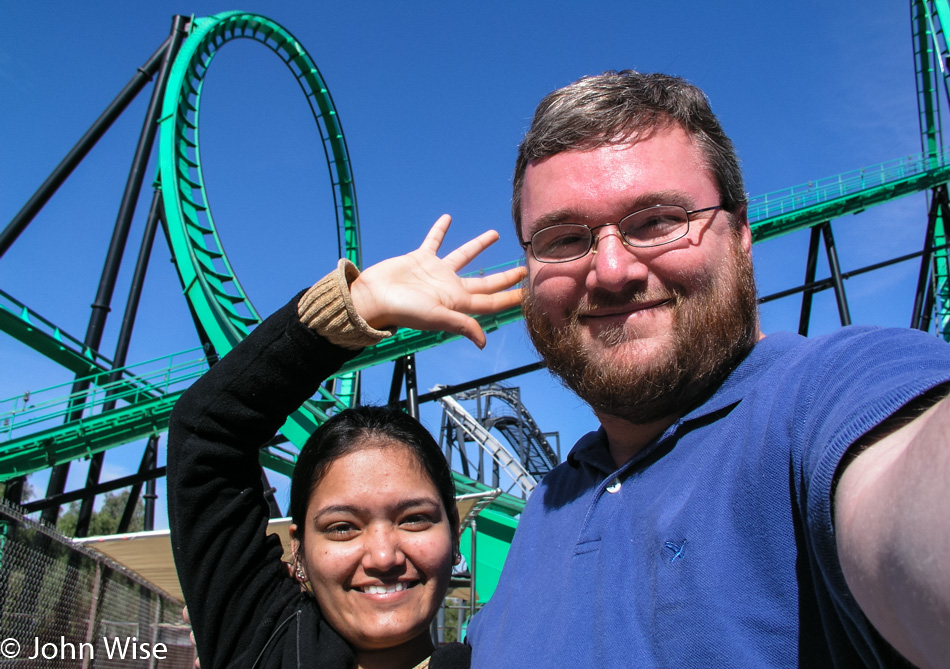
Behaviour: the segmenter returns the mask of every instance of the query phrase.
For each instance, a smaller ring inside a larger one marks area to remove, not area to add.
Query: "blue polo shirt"
[[[812,340],[783,332],[764,338],[705,404],[686,415],[619,469],[611,460],[603,430],[586,435],[536,489],[524,510],[495,595],[468,627],[475,668],[521,667],[852,666],[901,666],[903,661],[867,622],[847,588],[838,561],[833,527],[832,490],[837,465],[852,443],[912,399],[950,378],[950,346],[932,336],[910,330],[851,327]]]

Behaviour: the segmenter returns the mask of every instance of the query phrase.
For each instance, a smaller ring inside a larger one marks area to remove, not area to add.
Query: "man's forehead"
[[[526,234],[533,230],[568,219],[584,222],[580,219],[622,215],[639,208],[661,203],[681,205],[688,209],[711,205],[704,200],[718,197],[718,189],[702,153],[693,139],[677,127],[654,133],[637,141],[600,146],[589,149],[564,151],[529,163],[526,170],[521,202],[522,225]]]

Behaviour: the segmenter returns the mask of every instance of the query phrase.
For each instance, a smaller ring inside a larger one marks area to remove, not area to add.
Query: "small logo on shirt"
[[[672,557],[670,559],[670,563],[674,562],[678,558],[684,558],[684,554],[686,543],[685,538],[680,545],[671,541],[666,541],[663,547],[672,553]]]

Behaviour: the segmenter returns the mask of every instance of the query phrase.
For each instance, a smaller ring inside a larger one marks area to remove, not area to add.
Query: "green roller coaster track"
[[[212,60],[221,47],[233,39],[252,39],[273,50],[290,69],[306,97],[320,132],[332,182],[340,256],[361,265],[356,195],[345,138],[330,93],[312,58],[285,28],[259,15],[239,12],[228,12],[193,21],[192,31],[175,59],[164,97],[159,148],[160,182],[172,250],[186,296],[218,355],[225,355],[261,320],[234,273],[220,241],[206,194],[201,166],[198,124],[202,86]],[[355,399],[359,373],[352,372],[337,379],[335,396],[326,391],[321,402],[308,402],[290,417],[281,432],[300,447],[309,435],[326,417],[330,406],[350,406]]]
[[[191,21],[189,34],[175,58],[165,90],[160,121],[159,184],[172,253],[185,296],[216,354],[224,355],[261,320],[228,261],[205,192],[199,141],[199,110],[204,77],[219,49],[233,39],[252,39],[266,46],[286,64],[306,97],[321,136],[332,185],[340,256],[360,264],[360,238],[355,188],[344,135],[331,95],[313,60],[287,30],[262,15],[228,12]],[[39,391],[0,402],[0,482],[101,452],[166,430],[170,411],[180,393],[207,368],[207,351],[196,349],[115,370],[111,361],[7,293],[0,291],[0,329],[89,382],[89,390],[70,394],[70,384]],[[950,181],[950,153],[943,147],[941,119],[947,100],[950,56],[942,27],[950,20],[950,0],[910,0],[914,44],[922,153],[753,198],[748,211],[756,244],[821,224],[915,192],[932,192]],[[403,330],[347,363],[333,384],[295,413],[280,430],[295,448],[333,411],[351,404],[358,395],[359,371],[457,339],[447,334]],[[950,269],[946,246],[946,207],[933,207],[931,278],[936,333],[950,342]],[[523,502],[503,494],[485,514],[478,530],[500,543],[484,560],[498,568]],[[264,466],[288,475],[293,469],[297,449],[279,444],[261,452]],[[477,319],[488,333],[522,317],[518,308]],[[482,492],[486,487],[457,474],[459,492]],[[85,400],[85,416],[68,420],[77,399]]]

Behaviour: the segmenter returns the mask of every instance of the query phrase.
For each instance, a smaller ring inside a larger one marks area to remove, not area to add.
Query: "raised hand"
[[[403,327],[425,330],[443,331],[464,336],[481,348],[485,346],[485,334],[475,319],[467,314],[490,314],[520,304],[521,289],[507,290],[524,278],[525,268],[516,268],[484,277],[462,278],[457,275],[459,271],[500,237],[496,231],[488,231],[464,244],[441,259],[437,255],[451,222],[451,216],[443,215],[434,224],[419,248],[405,255],[385,260],[364,270],[350,287],[353,304],[359,314],[374,328]]]

